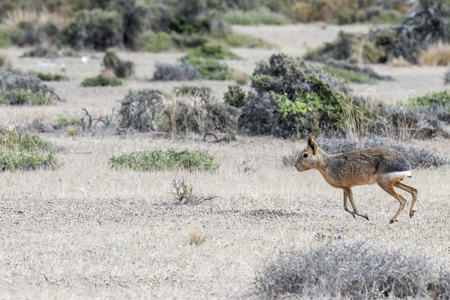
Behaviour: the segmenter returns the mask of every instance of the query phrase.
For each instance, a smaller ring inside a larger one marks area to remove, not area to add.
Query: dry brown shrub
[[[450,43],[444,43],[440,42],[431,45],[425,50],[421,51],[419,58],[420,63],[429,66],[446,66],[450,65]]]
[[[407,67],[411,66],[411,63],[402,57],[397,57],[399,58],[393,58],[391,62],[391,65],[395,67]]]

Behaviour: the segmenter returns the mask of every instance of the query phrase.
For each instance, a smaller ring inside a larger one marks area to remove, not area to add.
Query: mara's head
[[[313,168],[317,168],[319,164],[320,158],[320,150],[319,145],[314,137],[310,136],[307,141],[307,146],[305,150],[301,152],[301,153],[296,163],[296,167],[298,171],[305,171],[309,170]]]

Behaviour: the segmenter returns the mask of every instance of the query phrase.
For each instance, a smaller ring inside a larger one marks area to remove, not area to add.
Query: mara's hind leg
[[[344,210],[346,202],[345,199],[345,195],[347,195],[347,197],[350,201],[351,204],[353,208],[353,213],[351,214],[355,215],[355,214],[368,220],[369,220],[367,214],[363,214],[359,213],[354,201],[352,191],[350,187],[346,187],[348,188],[344,188]],[[348,207],[346,208],[348,209]],[[348,211],[350,210],[346,210]]]
[[[417,189],[404,183],[400,181],[396,181],[394,185],[394,186],[403,190],[410,193],[412,196],[412,201],[410,211],[410,217],[413,217],[415,212],[416,211],[417,211],[416,205],[417,197],[417,193],[418,193]]]
[[[357,218],[355,217],[355,213],[354,211],[349,209],[348,206],[348,196],[346,190],[347,189],[343,189],[344,199],[344,210],[348,212],[353,215],[354,218]]]
[[[390,223],[398,222],[399,221],[399,217],[404,208],[406,202],[406,198],[404,197],[395,190],[393,186],[395,184],[392,182],[387,182],[381,181],[383,182],[378,182],[378,185],[385,191],[399,201],[400,205],[398,210],[394,217],[390,219]]]

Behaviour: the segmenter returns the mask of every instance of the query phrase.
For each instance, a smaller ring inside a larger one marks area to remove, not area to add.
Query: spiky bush
[[[54,155],[52,147],[49,143],[44,141],[37,135],[18,130],[9,130],[3,127],[0,127],[0,140],[2,141],[0,144],[0,171],[31,170],[38,169],[55,168],[57,165],[57,161]]]
[[[41,80],[32,74],[23,72],[17,69],[13,69],[4,67],[0,67],[0,90],[2,97],[3,103],[9,103],[13,105],[29,103],[34,104],[47,104],[53,101],[59,101],[63,100],[54,92],[54,89],[41,82]]]
[[[127,154],[123,154],[119,156],[111,156],[110,161],[111,167],[116,168],[126,168],[138,171],[152,171],[167,170],[184,169],[190,171],[214,171],[220,166],[214,161],[214,157],[205,151],[197,150],[178,150],[170,148],[166,150],[138,151]]]
[[[264,299],[296,298],[309,299],[389,299],[393,297],[397,299],[420,298],[448,299],[450,295],[450,268],[442,263],[417,255],[405,255],[404,251],[386,249],[365,243],[348,244],[340,243],[330,243],[319,248],[307,251],[295,251],[283,252],[272,260],[265,263],[264,267],[257,274],[254,282],[255,294]]]
[[[141,131],[155,131],[159,130],[160,120],[163,113],[163,98],[160,91],[152,90],[130,91],[129,93],[121,102],[121,107],[119,111],[119,126],[121,130],[126,130],[133,129]]]

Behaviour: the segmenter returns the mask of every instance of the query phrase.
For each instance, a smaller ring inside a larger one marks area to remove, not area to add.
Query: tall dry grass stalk
[[[439,41],[439,42],[431,45],[425,50],[421,51],[419,59],[419,62],[424,65],[431,66],[446,66],[450,65],[450,44]]]

